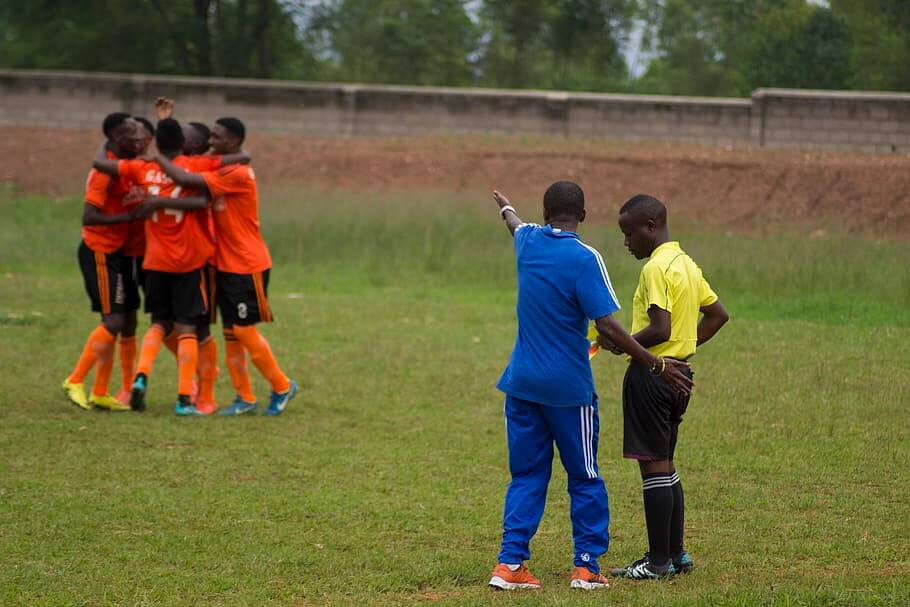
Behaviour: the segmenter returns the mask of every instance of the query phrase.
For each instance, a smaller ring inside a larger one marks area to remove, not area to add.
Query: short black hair
[[[241,144],[245,138],[245,126],[239,119],[232,117],[223,117],[216,120],[216,124],[218,124],[225,128],[230,133],[239,138]]]
[[[545,192],[543,201],[544,209],[548,210],[551,216],[572,216],[580,220],[584,213],[585,203],[583,191],[579,185],[573,182],[567,181],[559,181],[552,184]]]
[[[132,117],[128,113],[120,112],[115,112],[106,116],[102,124],[102,130],[105,137],[110,138],[114,130]]]
[[[189,125],[195,129],[204,139],[207,142],[210,136],[210,131],[209,127],[205,124],[200,122],[190,122]]]
[[[143,126],[153,137],[157,131],[153,125],[147,118],[139,116],[133,116],[132,118],[143,125]]]
[[[621,214],[628,213],[633,214],[637,217],[646,220],[650,219],[659,225],[667,222],[667,210],[664,204],[659,200],[652,196],[644,194],[637,194],[624,203],[619,212]]]
[[[184,137],[181,125],[177,120],[170,118],[159,120],[155,137],[156,145],[161,152],[168,152],[181,151],[184,144]]]

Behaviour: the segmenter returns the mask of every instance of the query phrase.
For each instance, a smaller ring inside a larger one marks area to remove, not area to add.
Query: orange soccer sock
[[[232,329],[226,328],[223,332],[225,343],[225,362],[228,369],[235,392],[246,402],[255,402],[256,398],[252,390],[251,381],[246,359],[246,352],[243,346],[237,339]]]
[[[121,336],[119,340],[119,356],[121,372],[121,388],[128,389],[131,385],[134,377],[136,360],[136,344],[137,340],[135,336],[126,337]]]
[[[280,368],[272,352],[268,342],[258,331],[255,326],[234,326],[233,330],[238,340],[250,354],[251,359],[256,367],[269,382],[274,392],[286,392],[290,387],[289,380]]]
[[[103,396],[108,394],[109,388],[109,382],[113,367],[113,359],[116,342],[112,342],[109,349],[98,356],[98,362],[95,368],[95,377],[92,390],[93,396]]]
[[[86,376],[91,369],[100,359],[112,357],[115,340],[115,336],[109,332],[103,324],[99,324],[88,337],[76,366],[67,380],[71,383],[83,383]]]
[[[212,403],[215,399],[214,390],[217,373],[217,348],[215,339],[210,335],[208,338],[198,345],[199,402]]]
[[[147,376],[150,374],[153,365],[161,346],[162,341],[164,338],[164,330],[162,326],[153,323],[146,332],[143,338],[138,365],[136,368],[136,374],[141,373]]]
[[[193,389],[193,381],[196,374],[198,359],[198,339],[195,333],[183,333],[178,336],[178,395],[190,397]]]
[[[176,360],[178,353],[178,336],[176,330],[171,329],[173,330],[164,337],[164,343],[168,350],[173,354]]]

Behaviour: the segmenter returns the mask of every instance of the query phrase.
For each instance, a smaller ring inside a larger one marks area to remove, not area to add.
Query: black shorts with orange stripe
[[[270,270],[251,274],[237,274],[220,271],[216,272],[216,288],[218,307],[221,313],[223,326],[227,328],[237,325],[242,326],[247,326],[262,322],[271,322],[273,318],[268,302],[267,295]]]
[[[207,300],[209,309],[207,313],[197,319],[197,326],[205,324],[211,325],[217,323],[217,300],[216,277],[217,272],[214,264],[207,264],[203,269],[206,278],[207,296]]]
[[[151,315],[154,321],[175,321],[182,324],[195,325],[199,317],[208,312],[208,291],[204,267],[185,273],[171,273],[145,269],[145,311]]]
[[[91,310],[105,314],[123,314],[138,310],[140,301],[137,284],[132,277],[132,270],[125,257],[117,253],[101,253],[93,251],[82,241],[79,246],[77,255],[84,282],[85,288],[91,302]]]

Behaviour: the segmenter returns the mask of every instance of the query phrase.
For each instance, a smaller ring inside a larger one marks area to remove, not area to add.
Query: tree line
[[[745,96],[757,87],[910,90],[910,0],[239,0],[0,0],[0,66],[9,67],[296,79],[318,81],[549,89],[691,95]]]

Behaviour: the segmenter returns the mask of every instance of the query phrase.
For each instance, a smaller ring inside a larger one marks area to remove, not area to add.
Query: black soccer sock
[[[682,555],[684,551],[683,543],[684,537],[684,495],[683,488],[679,479],[678,474],[674,471],[671,475],[671,489],[673,493],[673,508],[671,520],[670,537],[669,549],[671,558],[678,560]]]
[[[673,512],[673,490],[671,486],[671,474],[661,472],[643,476],[643,496],[645,513],[649,542],[649,555],[651,563],[659,568],[665,566],[669,560],[671,519]]]

